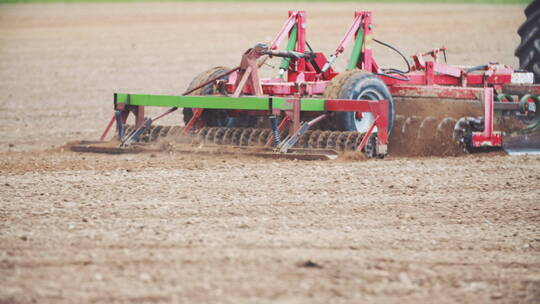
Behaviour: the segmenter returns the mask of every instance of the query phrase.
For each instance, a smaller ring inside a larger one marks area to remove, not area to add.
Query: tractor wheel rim
[[[374,121],[374,115],[370,112],[362,112],[362,118],[360,119],[355,118],[355,123],[356,131],[361,132],[367,132]],[[362,99],[373,100],[379,100],[383,99],[383,98],[378,91],[370,89],[366,89],[358,96],[358,100]],[[377,127],[373,128],[373,132],[377,132]]]

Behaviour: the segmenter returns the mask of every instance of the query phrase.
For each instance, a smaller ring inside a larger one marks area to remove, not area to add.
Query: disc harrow
[[[297,159],[298,154],[305,153],[309,159],[321,159],[322,150],[332,156],[342,151],[363,151],[367,157],[384,158],[388,153],[404,156],[442,156],[501,148],[519,153],[540,152],[540,85],[534,83],[534,74],[501,64],[491,63],[474,66],[450,65],[439,60],[441,53],[446,58],[446,48],[437,48],[412,55],[410,62],[397,48],[374,38],[372,23],[373,14],[368,11],[355,11],[353,21],[333,53],[328,56],[311,48],[306,39],[306,11],[290,11],[286,22],[270,44],[258,43],[242,53],[239,65],[233,68],[220,66],[212,68],[194,77],[186,91],[179,95],[156,95],[125,93],[114,93],[114,112],[98,143],[109,151],[120,152],[135,147],[142,149],[142,144],[164,141],[187,143],[208,150],[212,146],[263,147],[263,149],[217,149],[222,150],[263,151],[264,156],[280,156]],[[407,66],[407,71],[380,67],[370,46],[373,42],[395,51],[403,58]],[[278,74],[274,78],[262,79],[260,70],[269,58],[281,58]],[[182,111],[183,127],[160,126],[155,124],[157,120],[178,110]],[[333,65],[352,43],[346,71],[337,72]],[[113,149],[104,144],[106,136],[115,124],[118,147]],[[156,117],[145,117],[145,107],[168,108]],[[524,38],[526,31],[535,29],[530,17],[519,33]],[[524,40],[519,50],[528,50],[532,44]],[[134,126],[126,126],[130,115],[134,116]],[[511,116],[503,124],[500,120],[502,116]],[[531,52],[517,52],[520,56]],[[523,63],[524,68],[535,68]]]
[[[272,133],[270,129],[262,128],[237,128],[215,127],[205,127],[196,131],[190,132],[188,143],[195,144],[244,146],[261,147],[265,146]],[[355,151],[366,134],[352,131],[328,131],[314,130],[308,131],[302,135],[294,147],[306,149],[329,149],[339,151]],[[163,141],[169,141],[174,142],[178,140],[183,128],[157,125],[149,127],[141,136],[140,142],[145,143],[153,143]],[[135,127],[129,124],[126,128],[126,133],[131,132]],[[183,138],[182,142],[187,142]]]

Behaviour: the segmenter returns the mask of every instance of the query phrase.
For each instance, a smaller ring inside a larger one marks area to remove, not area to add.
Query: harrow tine
[[[143,125],[136,129],[131,132],[122,142],[120,146],[123,147],[127,146],[133,143],[138,141],[140,136],[144,133],[144,131],[150,127],[152,123],[152,119],[146,119]]]
[[[305,123],[302,123],[299,129],[291,136],[289,136],[277,146],[276,150],[277,150],[282,153],[286,153],[289,149],[293,147],[302,135],[308,130],[310,126],[309,124],[304,122]]]
[[[308,122],[304,122],[296,132],[290,136],[285,139],[277,148],[278,151],[282,153],[286,153],[289,149],[293,147],[298,141],[309,129],[311,127],[326,117],[326,113],[321,115]]]

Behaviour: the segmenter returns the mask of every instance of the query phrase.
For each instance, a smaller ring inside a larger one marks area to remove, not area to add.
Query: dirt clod
[[[323,266],[310,260],[309,260],[302,262],[298,262],[297,265],[298,267],[309,268],[313,268],[322,269],[323,267]]]

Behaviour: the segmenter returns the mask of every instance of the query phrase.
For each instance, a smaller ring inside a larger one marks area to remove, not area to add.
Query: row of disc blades
[[[394,123],[394,128],[389,139],[389,153],[396,155],[419,156],[455,155],[463,152],[460,146],[459,141],[454,137],[457,120],[451,117],[445,117],[441,119],[436,119],[430,116],[426,117],[414,116],[405,117],[397,114]]]
[[[239,128],[206,127],[191,133],[188,141],[192,143],[200,143],[224,145],[249,146],[265,146],[270,138],[272,130],[263,128]],[[333,149],[339,151],[347,151],[356,149],[364,137],[364,133],[354,132],[330,131],[313,130],[315,131],[307,131],[298,141],[294,147],[299,148],[322,149]],[[158,140],[178,140],[182,131],[182,127],[160,126],[152,126],[143,133],[140,138],[140,142],[155,142]],[[128,134],[133,130],[134,126],[126,126],[126,134]],[[285,135],[286,134],[282,134],[282,139]]]
[[[195,135],[199,140],[208,143],[244,146],[265,146],[269,139],[271,134],[271,129],[255,128],[203,128]],[[333,149],[339,151],[354,150],[360,143],[363,137],[363,133],[353,132],[325,131],[316,130],[314,131],[308,131],[301,136],[294,147],[299,148],[322,149]]]
[[[427,117],[412,116],[408,117],[397,115],[395,119],[393,131],[389,139],[389,152],[395,155],[418,156],[443,155],[454,155],[462,153],[459,144],[454,137],[456,123],[456,119],[449,117],[438,119]],[[198,144],[202,143],[224,145],[251,146],[265,146],[269,140],[272,130],[263,128],[236,128],[206,127],[190,133],[190,136],[179,137],[183,128],[179,126],[164,126],[156,125],[149,128],[141,135],[140,142],[155,142],[161,140],[181,141]],[[305,133],[298,141],[294,147],[298,148],[333,149],[339,151],[356,150],[365,133],[354,132],[313,130]],[[126,126],[126,135],[133,130],[133,126]]]

